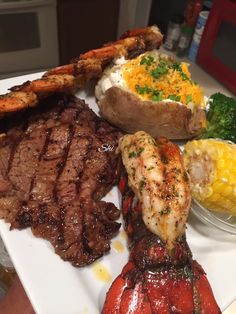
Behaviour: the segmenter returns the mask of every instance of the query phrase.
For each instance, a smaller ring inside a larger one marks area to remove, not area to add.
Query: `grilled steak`
[[[120,224],[114,221],[119,217],[119,211],[114,204],[100,200],[118,180],[118,158],[115,153],[119,131],[95,115],[82,100],[78,100],[73,96],[58,95],[48,99],[39,107],[18,116],[1,121],[1,132],[5,131],[5,136],[1,136],[0,141],[0,217],[11,223],[11,228],[21,229],[30,227],[35,235],[49,240],[55,249],[56,253],[76,266],[82,266],[90,263],[104,254],[110,248],[109,241],[119,229]],[[110,150],[104,150],[107,146]]]

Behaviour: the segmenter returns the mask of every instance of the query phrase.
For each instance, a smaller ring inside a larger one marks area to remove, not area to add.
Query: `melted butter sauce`
[[[112,277],[107,268],[100,262],[96,262],[92,267],[93,274],[95,275],[96,279],[97,279],[103,282],[110,282],[112,281]]]
[[[107,194],[109,197],[113,197],[113,195],[112,191],[108,192]]]
[[[89,310],[87,308],[83,308],[85,309],[82,309],[77,313],[74,314],[89,314]]]
[[[123,230],[121,230],[119,234],[123,239],[127,240],[127,235],[125,231]]]
[[[118,240],[115,240],[112,245],[113,245],[114,250],[118,253],[120,253],[124,252],[125,249],[123,244]]]

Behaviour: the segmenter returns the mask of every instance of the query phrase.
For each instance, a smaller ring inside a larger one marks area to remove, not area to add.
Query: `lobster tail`
[[[130,255],[129,261],[123,269],[120,275],[116,278],[107,294],[103,309],[101,314],[116,314],[127,313],[131,314],[176,313],[196,313],[217,314],[221,312],[217,304],[205,273],[201,266],[192,258],[192,254],[186,240],[185,234],[176,242],[174,247],[170,253],[164,242],[156,235],[150,232],[146,227],[142,219],[142,208],[141,204],[131,189],[129,188],[127,175],[124,173],[120,180],[119,189],[122,195],[122,209],[126,231],[129,237]]]

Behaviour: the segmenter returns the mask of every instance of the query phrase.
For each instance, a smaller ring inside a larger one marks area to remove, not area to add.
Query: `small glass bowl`
[[[220,213],[211,211],[203,207],[198,201],[194,200],[193,200],[191,209],[195,216],[197,217],[203,222],[208,225],[213,226],[226,232],[236,235],[236,217],[226,213]]]

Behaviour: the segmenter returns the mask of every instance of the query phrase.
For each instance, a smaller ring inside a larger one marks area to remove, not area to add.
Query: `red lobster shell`
[[[185,236],[177,243],[170,255],[166,249],[164,244],[159,237],[148,231],[143,222],[141,212],[141,207],[139,202],[130,188],[128,187],[126,174],[120,179],[119,189],[122,195],[122,209],[125,222],[125,228],[128,234],[130,242],[130,256],[129,261],[123,269],[121,274],[116,278],[107,294],[102,314],[147,314],[156,313],[160,314],[175,313],[197,313],[216,314],[221,312],[216,302],[211,288],[204,271],[200,265],[192,258],[192,254],[187,244]]]

